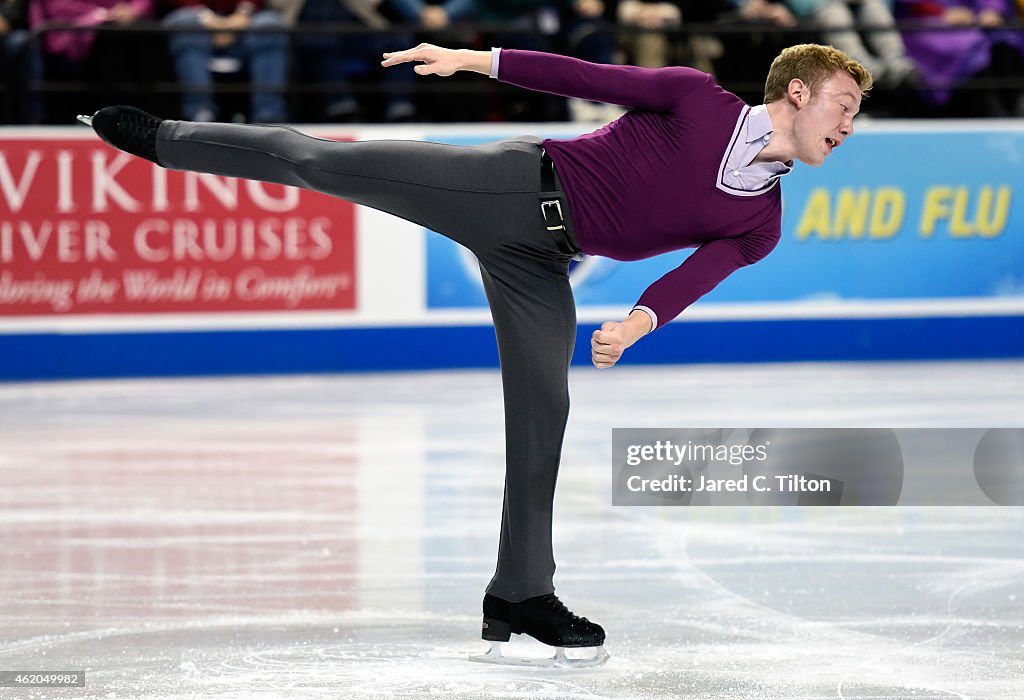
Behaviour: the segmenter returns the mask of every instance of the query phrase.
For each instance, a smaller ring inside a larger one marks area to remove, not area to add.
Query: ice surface
[[[501,668],[465,660],[488,647],[479,637],[479,605],[493,565],[501,500],[502,455],[500,383],[491,371],[351,376],[12,384],[0,386],[0,670],[86,670],[85,688],[0,690],[0,698],[1024,698],[1024,513],[1020,508],[612,508],[610,450],[613,427],[1019,427],[1024,411],[1024,362],[993,362],[630,368],[573,371],[573,407],[556,505],[557,592],[572,609],[605,625],[611,661],[597,670],[562,671]],[[522,653],[543,654],[541,646],[518,639]]]

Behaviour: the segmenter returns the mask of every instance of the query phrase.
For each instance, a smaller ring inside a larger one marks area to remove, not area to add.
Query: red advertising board
[[[204,174],[171,171],[114,150],[94,138],[66,139],[1,138],[0,143],[0,316],[173,312],[195,312],[354,309],[356,304],[355,206],[347,202],[296,188]]]

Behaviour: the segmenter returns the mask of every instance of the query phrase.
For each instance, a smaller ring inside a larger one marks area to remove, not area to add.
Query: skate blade
[[[87,126],[92,126],[92,115],[81,115],[81,114],[76,117],[77,121]]]
[[[483,654],[469,656],[469,661],[517,667],[574,669],[599,667],[608,661],[610,657],[603,647],[596,647],[594,656],[581,658],[566,656],[564,648],[556,648],[554,657],[522,657],[504,656],[501,650],[504,643],[492,641],[489,650]]]

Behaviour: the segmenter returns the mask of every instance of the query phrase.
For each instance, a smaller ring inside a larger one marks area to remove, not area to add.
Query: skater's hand
[[[593,364],[599,368],[605,368],[612,367],[620,358],[626,349],[631,346],[652,329],[651,317],[643,311],[635,309],[624,322],[609,321],[602,324],[601,328],[593,333],[591,343]]]
[[[490,51],[454,50],[423,43],[416,47],[401,51],[384,53],[381,65],[387,67],[414,61],[422,63],[413,68],[418,75],[436,75],[442,77],[447,77],[460,70],[467,70],[486,74],[490,72]]]
[[[599,368],[607,368],[613,366],[618,360],[626,348],[624,323],[609,321],[603,323],[599,330],[594,331],[591,342],[592,352],[592,363]]]

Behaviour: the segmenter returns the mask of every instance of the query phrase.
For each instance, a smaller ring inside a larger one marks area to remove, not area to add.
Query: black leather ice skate
[[[157,131],[163,120],[136,108],[127,106],[110,106],[99,110],[91,118],[80,116],[78,120],[91,126],[104,141],[116,148],[159,164],[156,148]]]
[[[483,655],[472,657],[470,660],[513,665],[579,667],[602,665],[609,657],[603,648],[605,633],[601,626],[572,612],[552,593],[514,603],[486,594],[483,601],[483,618],[482,639],[491,642],[491,649]],[[512,634],[525,634],[543,643],[556,648],[556,655],[551,658],[506,657],[501,654],[501,645],[509,641]],[[583,657],[567,657],[565,649],[579,649],[596,648],[595,655]]]

